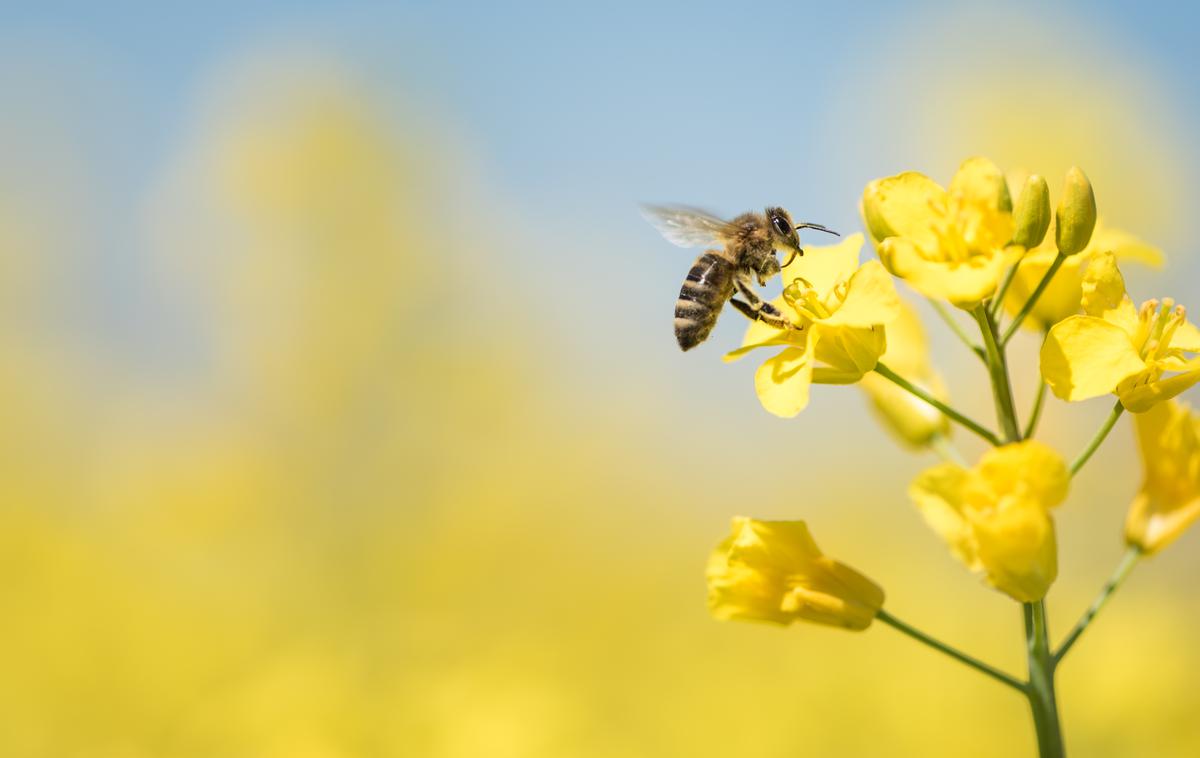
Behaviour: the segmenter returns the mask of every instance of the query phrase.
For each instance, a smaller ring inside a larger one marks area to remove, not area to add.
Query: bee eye
[[[781,217],[775,216],[773,219],[773,224],[775,228],[781,235],[788,236],[791,231],[790,225],[784,221]]]

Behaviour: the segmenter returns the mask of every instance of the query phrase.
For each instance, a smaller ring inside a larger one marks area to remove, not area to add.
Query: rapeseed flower
[[[864,236],[855,233],[834,246],[806,246],[807,255],[796,258],[782,269],[783,293],[773,304],[792,319],[795,329],[779,330],[760,321],[750,324],[740,348],[725,355],[726,362],[736,360],[755,349],[782,346],[783,350],[762,364],[756,373],[755,383],[758,396],[765,410],[782,417],[794,417],[808,405],[811,383],[852,384],[873,370],[886,348],[885,326],[896,318],[901,307],[891,278],[878,261],[858,262]]]
[[[1135,426],[1145,473],[1143,483],[1130,508],[1125,525],[1126,541],[1147,553],[1156,552],[1171,543],[1200,516],[1200,418],[1185,404],[1171,400],[1159,404],[1136,417]]]
[[[751,620],[787,625],[797,619],[855,630],[866,629],[882,607],[885,593],[879,586],[858,572],[821,554],[804,521],[763,521],[737,516],[732,522],[732,532],[712,553],[708,565],[709,609],[720,620]]]
[[[924,174],[908,172],[870,182],[862,198],[862,213],[885,268],[926,296],[946,300],[967,311],[994,294],[1005,269],[1019,258],[1023,248],[1011,244],[1014,231],[1012,202],[1003,173],[988,159],[978,157],[965,160],[946,190]]]
[[[931,528],[946,542],[955,556],[972,571],[983,573],[988,584],[1023,603],[1042,599],[1058,574],[1054,525],[1048,511],[1066,499],[1071,475],[1059,455],[1041,442],[1027,441],[996,448],[985,453],[977,465],[969,469],[954,463],[944,463],[926,470],[911,484],[909,494]]]
[[[1041,352],[1041,373],[1055,395],[1064,400],[1079,401],[1114,392],[1128,411],[1143,413],[1157,403],[1175,396],[1200,381],[1200,330],[1186,320],[1186,310],[1170,299],[1146,301],[1137,309],[1127,294],[1123,278],[1111,253],[1102,253],[1091,261],[1084,279],[1082,303],[1084,314],[1069,317],[1051,328]]]

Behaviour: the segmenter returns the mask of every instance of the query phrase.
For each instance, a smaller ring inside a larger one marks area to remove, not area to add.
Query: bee
[[[767,207],[764,213],[746,212],[728,222],[699,209],[681,206],[643,206],[644,215],[668,241],[681,247],[694,247],[717,243],[722,248],[705,250],[694,262],[684,282],[675,305],[674,332],[680,348],[686,351],[701,343],[709,336],[726,301],[751,320],[760,320],[778,329],[791,329],[796,327],[778,308],[761,298],[753,287],[754,279],[761,286],[782,270],[775,252],[783,250],[790,254],[784,266],[803,254],[797,230],[809,228],[836,235],[834,231],[815,223],[794,224],[788,212],[780,207]]]

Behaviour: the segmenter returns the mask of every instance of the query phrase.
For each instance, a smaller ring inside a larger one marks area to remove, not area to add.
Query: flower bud
[[[763,621],[784,625],[800,620],[857,630],[866,629],[882,607],[884,596],[882,589],[858,572],[823,555],[817,548],[804,521],[760,521],[738,516],[732,522],[732,534],[721,543],[710,557],[707,572],[710,611],[718,619]]]
[[[1037,247],[1042,241],[1049,227],[1051,212],[1048,186],[1045,178],[1035,174],[1027,178],[1019,195],[1014,214],[1015,233],[1012,241],[1028,250]]]
[[[1064,255],[1074,255],[1084,250],[1090,240],[1097,219],[1097,210],[1093,189],[1085,174],[1077,167],[1072,167],[1067,173],[1065,178],[1062,197],[1056,214],[1056,240],[1058,251]]]

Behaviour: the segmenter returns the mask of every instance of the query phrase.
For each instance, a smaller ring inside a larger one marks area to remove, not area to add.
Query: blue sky
[[[1152,206],[1163,193],[1180,209],[1194,208],[1200,197],[1189,185],[1200,163],[1189,137],[1199,109],[1192,12],[1146,4],[913,4],[759,3],[742,7],[711,3],[611,3],[595,8],[555,3],[415,3],[212,3],[185,9],[148,3],[29,4],[0,11],[0,60],[10,61],[0,88],[12,115],[0,166],[36,173],[38,164],[11,134],[23,121],[31,134],[53,122],[59,142],[85,153],[99,184],[92,212],[107,219],[94,262],[95,277],[117,278],[146,193],[184,143],[200,102],[228,64],[261,49],[311,50],[341,61],[371,84],[427,139],[458,154],[468,177],[448,173],[446,182],[471,181],[469,212],[492,224],[498,251],[553,311],[575,311],[581,287],[630,293],[618,309],[559,329],[584,332],[597,357],[622,347],[674,367],[664,313],[691,255],[664,244],[635,212],[640,201],[686,202],[730,214],[771,203],[847,232],[857,228],[857,196],[870,178],[913,167],[943,180],[977,143],[947,146],[923,112],[951,107],[976,74],[1031,61],[1037,75],[1022,74],[1031,93],[1082,83],[1115,97],[1116,113],[1146,111],[1107,149],[1135,166],[1143,152],[1165,151],[1136,192]],[[1175,256],[1174,281],[1197,278],[1186,222],[1141,231]],[[1024,106],[1019,85],[1001,94],[1013,112]],[[741,325],[723,323],[722,343],[734,341]],[[642,326],[662,319],[662,334],[646,334]],[[50,196],[72,181],[51,182]],[[1159,172],[1176,178],[1165,190]]]

